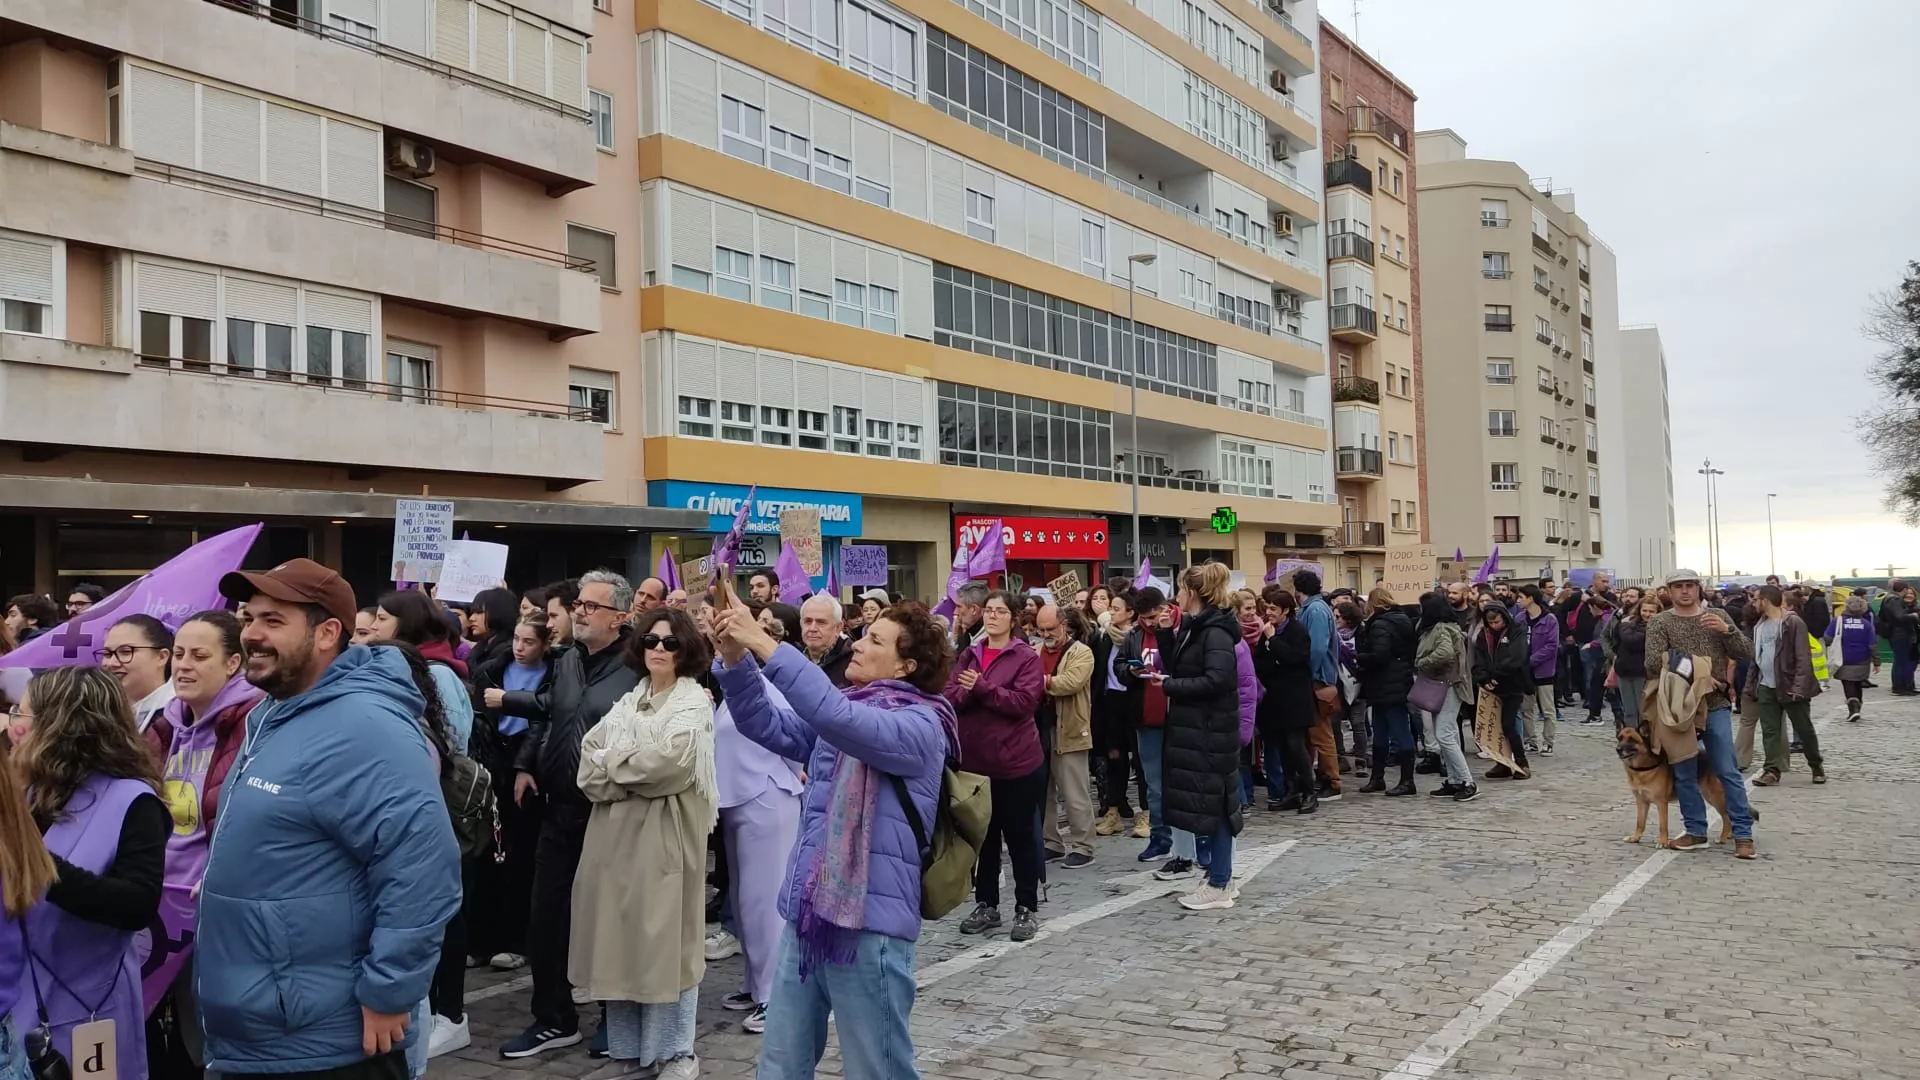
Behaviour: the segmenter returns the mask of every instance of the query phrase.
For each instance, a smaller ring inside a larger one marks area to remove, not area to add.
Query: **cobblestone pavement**
[[[913,1026],[924,1075],[959,1080],[1287,1078],[1741,1078],[1747,1080],[1920,1077],[1912,1046],[1920,1014],[1920,703],[1871,690],[1864,722],[1847,724],[1837,688],[1814,701],[1831,783],[1814,788],[1800,759],[1780,787],[1754,790],[1760,859],[1737,863],[1726,845],[1682,856],[1625,842],[1633,812],[1608,725],[1562,727],[1556,755],[1538,760],[1535,780],[1485,783],[1475,804],[1351,795],[1310,818],[1254,811],[1239,844],[1244,891],[1234,910],[1188,914],[1134,862],[1139,840],[1102,839],[1093,867],[1054,872],[1043,935],[1023,947],[958,935],[959,912],[926,928],[918,955],[923,984]],[[473,1047],[435,1061],[429,1075],[494,1080],[514,1074],[577,1077],[593,1066],[582,1047],[512,1064],[497,1058],[498,1042],[528,1024],[525,979],[474,972]],[[759,1045],[717,1001],[740,985],[740,959],[711,964],[702,992],[698,1045],[705,1077],[751,1077]],[[820,1074],[840,1075],[832,1052]]]

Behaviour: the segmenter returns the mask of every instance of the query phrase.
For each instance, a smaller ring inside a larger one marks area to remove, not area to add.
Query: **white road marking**
[[[464,999],[469,1003],[517,992],[532,987],[533,979],[531,975],[527,974],[489,986],[466,992]]]
[[[918,985],[923,989],[947,978],[979,967],[1016,950],[1041,943],[1083,925],[1192,886],[1198,879],[1192,878],[1180,881],[1166,882],[1153,881],[1133,891],[1043,922],[1032,939],[1018,943],[1003,939],[979,946],[928,966],[916,973]],[[1297,839],[1235,853],[1236,881],[1243,885],[1274,862],[1279,856],[1297,844]]]
[[[1600,898],[1578,918],[1537,949],[1386,1075],[1382,1080],[1421,1080],[1438,1074],[1462,1048],[1502,1014],[1516,1000],[1612,916],[1678,855],[1675,851],[1657,851]]]

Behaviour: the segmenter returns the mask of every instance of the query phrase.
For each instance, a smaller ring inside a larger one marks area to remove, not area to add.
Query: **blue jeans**
[[[1583,675],[1582,696],[1590,717],[1599,717],[1605,695],[1605,658],[1603,648],[1596,642],[1581,647],[1580,653]]]
[[[1167,845],[1171,843],[1171,831],[1165,822],[1163,812],[1163,783],[1164,729],[1141,727],[1138,732],[1138,747],[1147,787],[1150,828],[1150,844]]]
[[[1413,748],[1410,715],[1408,705],[1404,702],[1397,704],[1376,704],[1372,706],[1372,742],[1374,757],[1374,767],[1381,768],[1386,753],[1412,752]]]
[[[1270,736],[1261,736],[1263,743],[1264,768],[1269,800],[1279,800],[1284,798],[1286,793],[1285,760],[1282,748],[1282,737],[1275,735]]]
[[[9,1016],[0,1015],[0,1080],[31,1080],[31,1074],[26,1060],[24,1046]]]
[[[1698,771],[1702,759],[1720,780],[1725,793],[1726,809],[1735,839],[1752,839],[1752,823],[1745,780],[1736,762],[1730,708],[1720,707],[1708,711],[1703,752],[1692,759],[1672,764],[1685,830],[1688,835],[1703,837],[1708,835],[1706,805],[1699,788]]]
[[[812,1080],[827,1043],[829,1015],[835,1017],[846,1080],[919,1080],[909,1025],[916,992],[914,973],[915,943],[873,932],[861,932],[854,963],[845,966],[822,964],[801,980],[797,939],[790,924],[782,935],[779,958],[755,1080]]]
[[[1207,870],[1207,877],[1209,884],[1225,889],[1231,881],[1234,844],[1234,837],[1228,823],[1224,819],[1212,837],[1200,838],[1211,853],[1211,860]]]

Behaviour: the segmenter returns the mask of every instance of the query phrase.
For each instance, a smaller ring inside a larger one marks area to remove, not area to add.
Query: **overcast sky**
[[[1871,398],[1865,372],[1877,349],[1858,332],[1870,295],[1896,284],[1908,259],[1920,259],[1920,143],[1912,117],[1920,98],[1920,0],[1837,0],[1825,5],[1757,0],[1359,0],[1358,43],[1416,91],[1418,128],[1453,127],[1476,157],[1509,160],[1576,193],[1579,213],[1618,254],[1622,324],[1656,323],[1670,368],[1679,562],[1706,571],[1705,488],[1696,470],[1709,454],[1720,469],[1722,552],[1725,572],[1767,573],[1766,492],[1776,492],[1774,524],[1779,572],[1823,576],[1892,563],[1920,572],[1920,531],[1905,528],[1881,507],[1882,482],[1870,470],[1849,418]],[[1353,0],[1321,0],[1321,17],[1354,37]]]

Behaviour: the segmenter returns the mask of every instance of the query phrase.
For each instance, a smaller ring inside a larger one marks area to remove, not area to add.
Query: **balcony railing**
[[[1550,240],[1537,233],[1531,233],[1532,246],[1544,254],[1553,255],[1554,251]]]
[[[1497,217],[1482,213],[1481,222],[1482,227],[1501,228],[1507,228],[1510,223],[1510,218]]]
[[[1357,105],[1349,108],[1348,113],[1350,131],[1354,133],[1371,133],[1379,136],[1404,153],[1408,151],[1408,133],[1405,127],[1373,106]]]
[[[1272,414],[1277,418],[1313,427],[1325,427],[1325,422],[1324,418],[1286,408],[1275,407]]]
[[[1360,377],[1344,377],[1335,380],[1332,390],[1332,400],[1336,402],[1349,402],[1356,401],[1376,404],[1380,403],[1380,387],[1378,382],[1370,378]]]
[[[1383,460],[1380,450],[1346,447],[1336,449],[1335,471],[1337,475],[1362,475],[1378,477],[1383,476]]]
[[[1487,315],[1484,319],[1484,327],[1486,331],[1503,332],[1512,332],[1514,323],[1511,316]]]
[[[590,110],[579,105],[565,103],[535,92],[373,40],[365,36],[281,9],[262,0],[206,0],[218,6],[271,21],[322,38],[331,40],[453,79],[474,84],[530,104],[550,109],[584,122],[591,118]]]
[[[1276,0],[1268,0],[1268,2],[1254,4],[1280,25],[1284,31],[1308,46],[1313,47],[1312,39],[1296,27],[1291,18]]]
[[[1490,486],[1491,490],[1498,491],[1517,491],[1519,487],[1518,480],[1490,480]]]
[[[1310,349],[1318,350],[1322,347],[1322,343],[1284,329],[1276,323],[1271,332],[1271,336],[1284,340],[1296,345]]]
[[[1338,304],[1331,307],[1329,315],[1331,329],[1335,332],[1346,331],[1353,331],[1370,335],[1377,335],[1377,316],[1375,311],[1369,307],[1357,304]]]
[[[1327,239],[1327,256],[1330,261],[1343,258],[1356,259],[1370,265],[1375,264],[1375,247],[1373,241],[1362,234],[1346,231],[1328,234]]]
[[[138,363],[145,369],[163,369],[175,374],[256,380],[283,384],[315,391],[359,393],[368,397],[478,411],[504,412],[519,415],[586,422],[597,420],[591,409],[549,402],[461,392],[336,375],[311,375],[299,370],[269,370],[257,365],[249,367],[178,357],[137,354]],[[379,357],[370,357],[369,362],[377,362]]]
[[[1371,521],[1348,520],[1335,527],[1339,546],[1350,547],[1385,547],[1385,527],[1383,522]]]
[[[1158,472],[1142,473],[1139,477],[1140,486],[1200,493],[1217,494],[1221,492],[1221,483],[1198,470],[1185,470],[1177,472],[1170,469],[1163,469]],[[1121,467],[1115,467],[1114,476],[1116,482],[1128,484],[1132,483],[1132,473]]]
[[[1495,544],[1517,544],[1522,542],[1522,535],[1518,530],[1508,532],[1496,532],[1490,535],[1492,540]]]
[[[1330,190],[1335,187],[1343,185],[1351,185],[1371,194],[1373,187],[1373,174],[1365,165],[1355,159],[1344,158],[1326,164],[1326,188]]]
[[[1487,279],[1496,280],[1506,280],[1511,278],[1511,273],[1510,269],[1503,267],[1483,267],[1483,277]]]

